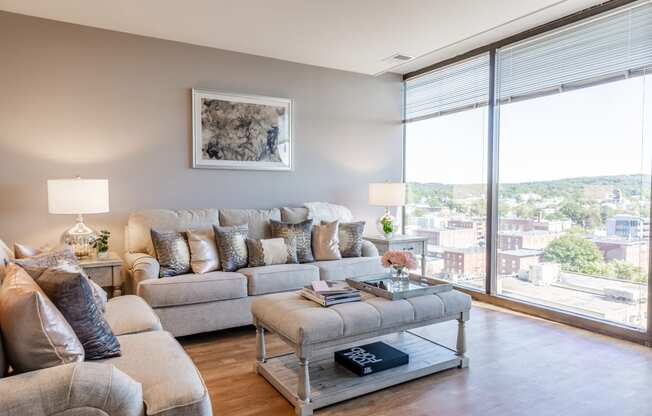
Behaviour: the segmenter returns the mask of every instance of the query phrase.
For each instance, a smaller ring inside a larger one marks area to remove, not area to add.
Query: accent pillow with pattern
[[[309,219],[299,223],[291,224],[273,220],[270,221],[270,225],[273,238],[278,238],[295,239],[296,241],[297,258],[299,263],[307,263],[314,262],[314,257],[312,251],[312,230],[313,220]]]
[[[353,257],[361,257],[362,255],[363,236],[365,225],[365,221],[360,222],[342,223],[339,224],[339,248],[342,258]]]
[[[246,243],[246,239],[248,235],[248,224],[228,227],[213,226],[215,233],[219,256],[220,263],[224,272],[232,272],[242,268],[247,267],[248,261],[248,252]]]
[[[160,265],[159,277],[169,277],[189,273],[191,269],[190,264],[190,253],[187,241],[184,233],[176,231],[162,231],[151,229],[151,237],[157,259]]]

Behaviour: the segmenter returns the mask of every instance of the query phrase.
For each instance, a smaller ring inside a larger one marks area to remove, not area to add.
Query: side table
[[[378,250],[381,256],[386,252],[392,250],[397,250],[410,251],[416,256],[421,256],[421,275],[426,277],[426,265],[427,245],[428,237],[418,236],[396,235],[389,239],[387,239],[383,236],[363,236],[364,239],[374,244]]]
[[[122,295],[122,274],[123,260],[116,254],[111,251],[107,257],[102,259],[97,257],[86,259],[81,259],[79,262],[89,278],[102,287],[106,287],[110,288],[112,297],[116,297]]]

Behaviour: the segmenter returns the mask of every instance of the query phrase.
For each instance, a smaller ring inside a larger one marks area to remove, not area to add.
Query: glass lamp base
[[[387,239],[391,239],[395,232],[397,227],[396,223],[396,219],[390,214],[389,209],[387,209],[384,215],[379,218],[378,219],[376,224],[378,232],[382,235]]]
[[[95,251],[93,244],[97,236],[97,232],[84,224],[81,216],[79,216],[75,225],[64,232],[61,238],[61,242],[71,247],[78,258],[92,257],[94,255]]]

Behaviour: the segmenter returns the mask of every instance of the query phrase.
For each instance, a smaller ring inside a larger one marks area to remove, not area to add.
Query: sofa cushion
[[[146,406],[146,414],[159,416],[192,415],[202,416],[211,414],[211,407],[209,395],[202,378],[192,361],[180,345],[167,331],[151,331],[142,333],[125,335],[119,337],[123,350],[122,357],[113,358],[101,361],[114,366],[142,384],[142,390],[143,400]]]
[[[134,253],[146,253],[154,257],[155,255],[150,233],[151,228],[163,230],[185,231],[188,229],[202,229],[209,228],[219,223],[218,209],[181,209],[177,210],[157,209],[150,209],[132,213],[129,217],[127,228],[126,242],[128,251]]]
[[[151,307],[167,307],[239,298],[247,296],[247,278],[242,274],[238,273],[217,271],[200,275],[194,274],[189,274],[159,279],[145,280],[140,283],[136,293],[148,302]]]
[[[352,258],[344,258],[339,260],[325,261],[319,261],[312,264],[319,268],[321,280],[344,280],[347,278],[351,278],[386,273],[382,265],[379,257],[356,257]]]
[[[277,208],[267,210],[247,209],[220,209],[219,214],[220,226],[234,226],[247,224],[249,232],[248,237],[254,239],[266,239],[271,238],[270,220],[280,221],[281,217],[280,210]]]
[[[113,298],[107,303],[106,307],[105,318],[116,336],[162,329],[161,323],[158,317],[151,308],[141,297],[133,295],[126,295]]]
[[[309,264],[284,264],[250,268],[243,268],[238,271],[247,277],[249,295],[256,295],[300,289],[314,281],[319,280],[319,271],[317,267]]]

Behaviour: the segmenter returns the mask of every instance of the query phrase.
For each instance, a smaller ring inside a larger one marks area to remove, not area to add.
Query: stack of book
[[[360,291],[350,287],[344,282],[320,281],[312,282],[312,285],[304,287],[300,293],[304,297],[325,307],[343,303],[353,302],[361,300]]]

